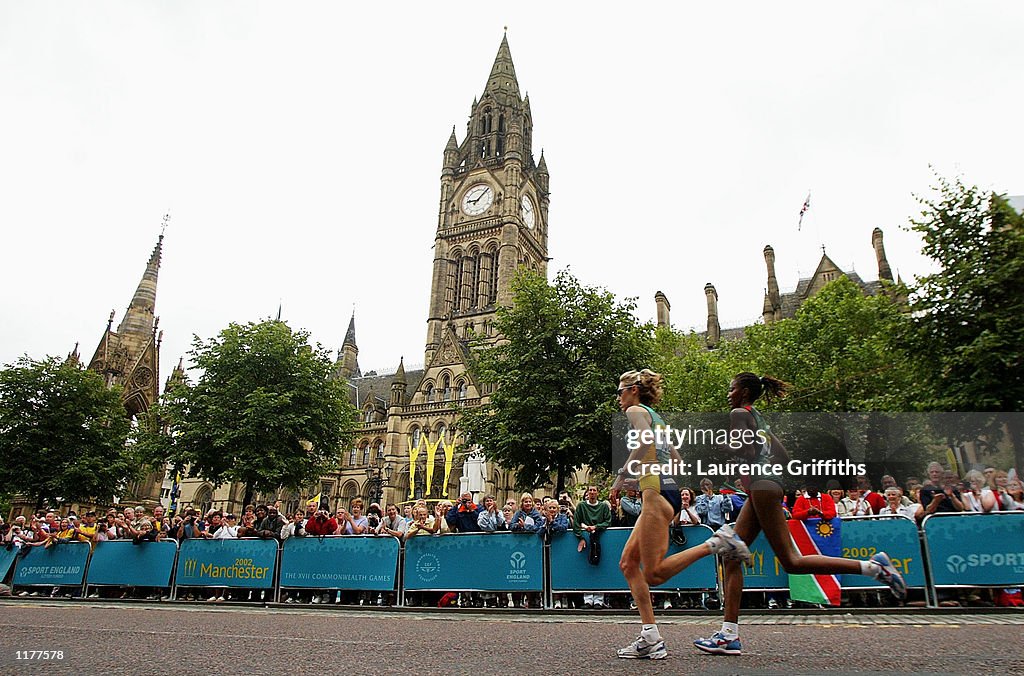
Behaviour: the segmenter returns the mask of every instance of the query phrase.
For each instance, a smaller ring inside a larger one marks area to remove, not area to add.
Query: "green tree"
[[[203,478],[217,484],[236,480],[246,485],[245,501],[249,503],[254,493],[285,487],[296,489],[335,468],[355,426],[356,412],[347,399],[346,383],[331,378],[332,363],[328,352],[320,346],[310,347],[306,331],[294,332],[281,320],[241,325],[232,323],[215,338],[205,341],[195,337],[190,357],[201,373],[195,384],[182,383],[170,391],[148,426],[142,445],[150,457],[165,458],[178,467],[187,468],[187,476]]]
[[[983,192],[958,180],[938,179],[935,197],[920,199],[924,209],[910,227],[924,236],[923,252],[937,264],[937,272],[920,278],[912,296],[916,330],[913,340],[915,348],[930,358],[929,388],[923,392],[928,407],[935,410],[1010,412],[1024,409],[1024,218],[1001,195]],[[1018,469],[1024,467],[1024,432],[1014,416],[1008,428]]]
[[[142,468],[133,446],[126,446],[131,424],[121,401],[120,387],[108,388],[99,374],[83,369],[75,363],[53,357],[38,361],[26,357],[0,371],[0,483],[6,492],[23,494],[36,500],[37,509],[59,497],[71,501],[108,503],[125,489],[130,481],[141,478]]]
[[[609,469],[611,464],[611,428],[615,386],[621,372],[649,365],[653,354],[652,327],[637,323],[632,300],[620,303],[606,290],[584,286],[567,271],[560,272],[552,285],[535,273],[521,272],[512,283],[513,305],[498,309],[495,328],[504,339],[492,347],[477,347],[472,371],[481,382],[497,386],[488,405],[467,413],[459,422],[469,443],[481,444],[488,456],[516,472],[516,485],[527,489],[542,485],[554,476],[557,490],[563,490],[568,473],[584,465]]]

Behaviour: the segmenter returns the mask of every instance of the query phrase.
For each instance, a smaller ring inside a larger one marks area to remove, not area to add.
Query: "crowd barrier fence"
[[[50,547],[32,547],[20,557],[17,549],[0,549],[0,570],[5,576],[14,565],[14,587],[80,587],[84,596],[90,588],[109,586],[168,588],[174,600],[180,588],[232,588],[264,591],[260,599],[280,601],[281,590],[318,589],[393,592],[404,605],[406,591],[542,592],[549,608],[552,593],[629,591],[617,564],[632,529],[615,527],[602,533],[600,563],[591,566],[586,551],[577,552],[577,540],[571,533],[555,535],[547,546],[537,534],[475,533],[411,538],[403,547],[396,538],[375,536],[344,536],[289,538],[283,543],[262,539],[168,541],[135,545],[127,541],[100,542],[91,553],[89,543],[64,543]],[[989,514],[930,515],[923,520],[921,532],[911,520],[899,517],[854,517],[842,519],[842,556],[864,559],[884,549],[912,588],[925,588],[930,606],[937,601],[936,589],[951,587],[1024,587],[1024,511]],[[787,590],[789,580],[762,533],[752,544],[753,564],[744,568],[744,591]],[[718,587],[718,570],[712,557],[703,558],[656,589],[705,592]],[[844,590],[881,589],[877,582],[862,576],[844,575],[839,577]],[[700,546],[712,533],[707,526],[686,527],[687,547]],[[669,554],[681,549],[670,543]]]

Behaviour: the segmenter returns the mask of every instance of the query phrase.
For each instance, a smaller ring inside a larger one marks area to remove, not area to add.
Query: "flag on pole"
[[[318,493],[318,494],[310,498],[306,503],[306,507],[312,507],[315,509],[319,509],[321,501],[322,493]]]
[[[802,220],[805,214],[809,210],[810,204],[810,192],[809,192],[799,212],[798,231],[801,229],[802,224]]]
[[[841,519],[837,517],[830,520],[819,519],[791,520],[787,522],[794,544],[802,555],[820,555],[836,557],[841,556]],[[790,597],[794,600],[817,604],[840,605],[841,590],[838,575],[826,574],[789,574]]]

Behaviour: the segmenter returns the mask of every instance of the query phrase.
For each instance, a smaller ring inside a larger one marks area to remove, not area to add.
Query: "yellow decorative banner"
[[[409,499],[414,499],[416,462],[423,442],[422,436],[419,437],[419,444],[415,447],[410,447],[409,454],[410,461],[409,464]]]
[[[453,439],[450,444],[443,444],[445,459],[444,486],[448,487],[448,498],[454,500],[455,498],[449,485],[449,478],[452,468],[455,449],[455,440]]]
[[[317,495],[309,499],[306,503],[307,507],[311,506],[317,509],[319,509],[320,504],[322,495],[322,493],[318,493]]]
[[[426,492],[425,497],[429,497],[431,489],[432,481],[434,470],[434,463],[437,449],[442,440],[440,438],[432,444],[427,440],[427,453],[426,460],[427,464],[426,469]]]

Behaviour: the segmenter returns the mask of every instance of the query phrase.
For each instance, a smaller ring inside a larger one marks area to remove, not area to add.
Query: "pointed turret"
[[[158,273],[161,260],[163,234],[161,234],[148,262],[144,273],[126,313],[117,330],[118,334],[123,335],[127,334],[144,335],[151,334],[154,329],[155,307]]]
[[[407,387],[407,380],[404,365],[404,356],[400,358],[400,363],[392,379],[391,390],[390,406],[399,406],[403,404]]]
[[[450,172],[458,166],[459,162],[459,158],[458,153],[459,149],[454,124],[452,130],[444,151],[443,169]]]
[[[883,233],[881,229],[877,227],[873,230],[872,237],[872,244],[876,255],[876,259],[878,267],[878,276],[880,280],[886,280],[892,283],[893,279],[892,272],[886,257],[883,241]]]
[[[355,329],[355,319],[353,311],[341,350],[339,352],[336,364],[336,374],[340,377],[346,379],[357,377],[361,375],[357,361],[358,349],[356,342]]]
[[[164,390],[165,392],[169,391],[172,387],[185,383],[186,379],[184,365],[184,358],[180,357],[177,365],[173,370],[171,374],[166,381]]]
[[[514,96],[517,104],[521,98],[518,84],[506,34],[501,41],[498,52],[495,58],[485,90],[485,94],[490,93],[503,103]]]
[[[81,362],[79,350],[79,344],[80,343],[76,342],[73,350],[69,353],[65,362],[73,365],[80,366]]]

